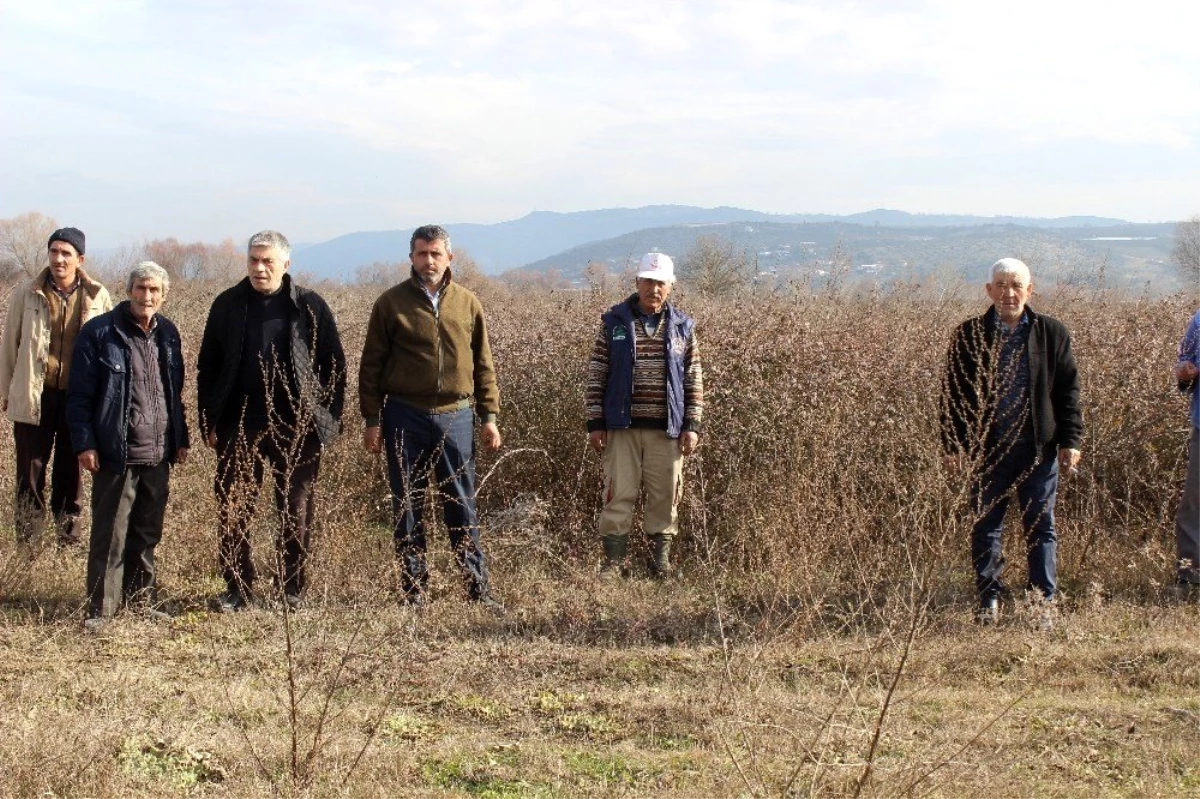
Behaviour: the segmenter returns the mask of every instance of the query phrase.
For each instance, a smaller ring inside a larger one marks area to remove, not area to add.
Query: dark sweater
[[[957,328],[947,354],[941,401],[941,429],[943,449],[948,454],[960,452],[975,454],[995,447],[996,397],[1000,388],[998,316],[992,307],[986,313],[968,320]],[[1083,437],[1083,426],[1079,398],[1079,378],[1069,334],[1063,324],[1054,318],[1038,314],[1026,307],[1030,322],[1028,349],[1030,410],[1034,442],[1046,457],[1056,449],[1080,449]]]

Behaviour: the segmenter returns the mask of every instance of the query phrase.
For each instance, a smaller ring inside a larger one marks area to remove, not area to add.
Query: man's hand
[[[689,456],[694,453],[698,446],[699,436],[695,431],[686,431],[681,434],[679,441],[680,451],[683,456]]]
[[[363,434],[363,445],[365,450],[372,454],[379,454],[382,450],[382,440],[381,427],[378,425],[366,427]]]
[[[98,471],[99,465],[98,452],[93,449],[80,452],[77,457],[81,467],[87,471],[94,474]]]
[[[186,463],[188,458],[189,452],[189,448],[183,447],[185,448],[181,448],[177,451],[176,458],[177,464],[182,465]]]
[[[485,448],[491,451],[495,451],[500,449],[502,444],[502,438],[496,422],[486,422],[481,427],[481,439]]]
[[[217,445],[217,437],[215,431],[210,430],[205,437],[205,444],[211,449],[216,449]]]
[[[1068,476],[1072,476],[1077,473],[1077,466],[1081,458],[1081,452],[1076,449],[1059,449],[1058,456],[1059,469]]]
[[[1178,381],[1183,382],[1187,382],[1196,378],[1200,371],[1194,363],[1185,360],[1178,363],[1175,369],[1175,375]]]
[[[589,433],[588,442],[593,449],[599,453],[603,453],[607,443],[607,430],[594,430]]]

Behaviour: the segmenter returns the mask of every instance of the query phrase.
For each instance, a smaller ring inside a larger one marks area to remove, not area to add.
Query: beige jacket
[[[14,289],[10,302],[3,334],[0,338],[0,406],[6,408],[8,417],[13,422],[36,424],[40,423],[41,399],[50,343],[49,306],[45,292],[49,269],[45,268],[31,281]],[[80,269],[80,288],[83,292],[80,325],[112,308],[112,302],[106,289]]]

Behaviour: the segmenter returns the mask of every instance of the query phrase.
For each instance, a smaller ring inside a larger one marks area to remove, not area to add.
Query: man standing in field
[[[448,232],[438,225],[419,227],[410,239],[411,272],[408,279],[384,292],[373,305],[364,344],[359,377],[360,408],[365,421],[364,448],[373,454],[385,450],[393,502],[395,551],[401,567],[401,588],[405,604],[424,605],[428,581],[424,503],[429,471],[433,470],[452,549],[462,570],[470,599],[494,611],[503,612],[503,605],[491,595],[476,510],[474,416],[479,416],[481,443],[490,450],[498,450],[502,442],[496,421],[499,410],[499,393],[481,304],[472,292],[453,280],[450,267],[454,257]]]
[[[56,230],[48,240],[49,265],[30,282],[19,286],[13,292],[0,345],[0,403],[13,423],[16,463],[15,531],[19,542],[39,542],[45,525],[45,487],[47,472],[53,450],[50,505],[60,546],[79,542],[82,489],[81,470],[71,446],[66,409],[73,345],[83,323],[110,310],[112,305],[107,289],[84,273],[85,235],[75,227]]]
[[[969,469],[971,506],[974,519],[971,546],[979,603],[978,621],[988,625],[998,620],[1000,597],[1008,591],[1000,580],[1004,567],[1002,532],[1004,515],[1013,492],[1017,497],[1026,536],[1029,585],[1049,604],[1056,593],[1056,536],[1054,512],[1060,469],[1071,475],[1079,462],[1083,428],[1079,400],[1079,380],[1069,334],[1060,321],[1033,311],[1027,304],[1033,290],[1030,269],[1020,260],[1006,257],[992,265],[986,291],[993,304],[987,312],[958,326],[949,349],[943,382],[941,422],[945,466],[951,473]],[[1048,607],[1041,620],[1046,629],[1053,622]]]
[[[155,549],[162,536],[171,464],[186,462],[190,444],[183,400],[184,368],[180,335],[173,322],[158,313],[170,287],[166,270],[149,260],[132,269],[127,281],[128,300],[84,325],[76,339],[67,408],[73,447],[81,467],[92,473],[92,527],[87,571],[88,615],[84,628],[95,633],[127,601],[145,602],[150,613],[160,617],[155,592]]]
[[[339,434],[346,379],[344,354],[333,314],[321,296],[296,284],[287,273],[290,263],[290,244],[282,234],[268,229],[252,236],[248,242],[247,277],[215,298],[209,313],[198,358],[197,386],[200,424],[207,445],[217,450],[218,460],[215,488],[218,499],[220,536],[219,559],[227,590],[216,601],[221,612],[241,611],[252,603],[256,571],[252,559],[248,528],[262,482],[269,472],[281,525],[276,542],[276,588],[282,592],[286,610],[301,607],[311,540],[315,488],[323,447]]]
[[[1200,310],[1191,319],[1180,345],[1175,375],[1181,390],[1190,394],[1190,429],[1187,474],[1176,518],[1177,574],[1175,589],[1182,599],[1200,589],[1200,378]]]
[[[655,577],[664,578],[671,574],[670,553],[672,540],[678,531],[677,508],[682,492],[682,458],[693,453],[698,444],[704,402],[702,368],[692,319],[667,301],[675,281],[673,261],[667,255],[655,252],[644,255],[635,279],[636,293],[604,313],[588,366],[586,388],[586,410],[589,445],[602,454],[605,479],[604,505],[598,525],[604,552],[602,574],[625,574],[629,535],[639,491],[645,488],[644,527],[651,544],[650,571]]]

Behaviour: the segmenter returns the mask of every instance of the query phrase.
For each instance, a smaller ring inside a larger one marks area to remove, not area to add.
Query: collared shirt
[[[46,282],[47,286],[66,302],[81,284],[81,278],[77,272],[75,279],[70,287],[64,290],[59,288],[52,277],[49,273],[46,278]]]
[[[426,295],[430,300],[435,311],[438,311],[440,300],[446,284],[444,279],[437,289],[431,292],[424,282],[418,279],[417,281]]]

